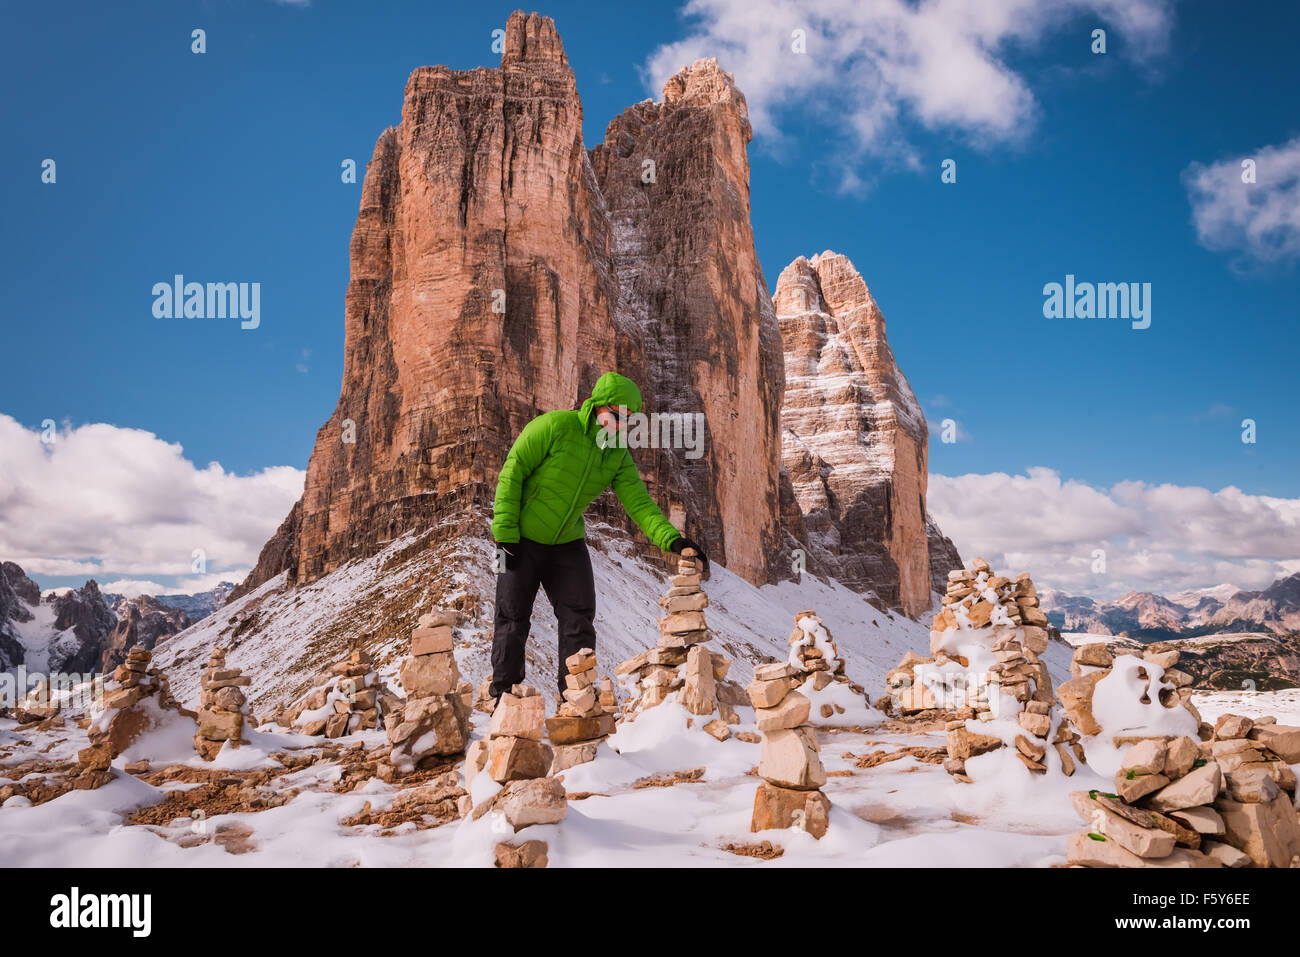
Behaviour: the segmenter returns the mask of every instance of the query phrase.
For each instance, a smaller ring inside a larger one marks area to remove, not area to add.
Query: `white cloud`
[[[777,114],[784,108],[817,113],[847,130],[841,173],[843,187],[852,191],[863,185],[853,168],[854,154],[894,152],[903,166],[918,162],[899,125],[906,120],[959,134],[979,145],[1021,141],[1029,134],[1038,106],[1026,78],[1006,62],[1011,52],[1027,49],[1068,25],[1077,29],[1080,48],[1087,50],[1094,25],[1115,31],[1109,46],[1122,45],[1138,59],[1159,53],[1167,42],[1171,19],[1168,0],[875,0],[689,0],[683,13],[694,22],[688,37],[654,50],[643,71],[655,94],[675,71],[701,57],[716,57],[723,68],[733,73],[747,100],[754,129],[772,139],[780,136]],[[806,32],[806,55],[792,53],[792,32],[798,28]]]
[[[93,423],[59,431],[51,444],[42,443],[40,431],[27,429],[8,415],[0,417],[0,559],[15,561],[33,576],[77,576],[170,582],[167,591],[203,591],[222,580],[240,581],[255,561],[258,553],[302,492],[306,472],[290,467],[272,467],[247,476],[233,475],[214,462],[201,469],[183,456],[183,448],[146,431]],[[202,550],[207,567],[194,571],[194,550]]]
[[[1184,173],[1198,239],[1208,249],[1237,254],[1237,266],[1265,264],[1288,265],[1300,259],[1300,136],[1283,144],[1265,147],[1253,153],[1227,158],[1211,164],[1192,163]],[[1255,183],[1242,182],[1244,160],[1254,160]]]
[[[1263,588],[1279,577],[1300,571],[1300,500],[1251,495],[1231,486],[1216,492],[1197,487],[1125,481],[1105,490],[1062,478],[1053,470],[1038,467],[1021,476],[998,473],[955,476],[929,475],[928,508],[967,561],[980,554],[1001,571],[1029,571],[1041,587],[1110,598],[1131,590],[1165,593],[1226,583],[1250,589]],[[1105,573],[1093,572],[1095,550],[1105,552]]]

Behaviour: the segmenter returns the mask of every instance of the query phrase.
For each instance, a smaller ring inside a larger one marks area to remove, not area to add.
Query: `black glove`
[[[504,556],[504,571],[515,571],[519,566],[520,560],[518,547],[516,543],[497,543],[497,548],[500,555]]]
[[[674,553],[680,555],[684,549],[689,548],[694,549],[696,553],[696,557],[701,565],[703,579],[709,577],[709,561],[702,547],[684,536],[680,536],[670,545],[670,550]]]

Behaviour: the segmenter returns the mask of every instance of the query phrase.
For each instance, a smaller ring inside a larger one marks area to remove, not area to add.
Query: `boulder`
[[[559,823],[564,818],[567,811],[567,798],[563,785],[555,777],[542,777],[529,780],[510,782],[497,797],[494,806],[504,814],[507,821],[517,830],[530,825]]]
[[[756,791],[751,822],[751,832],[759,832],[764,830],[795,828],[806,832],[819,839],[826,833],[829,817],[830,801],[822,792],[788,788],[765,781],[760,783]]]
[[[764,735],[758,774],[767,781],[785,787],[802,790],[816,790],[826,783],[826,774],[817,750],[815,734],[808,727],[790,730],[774,730]]]

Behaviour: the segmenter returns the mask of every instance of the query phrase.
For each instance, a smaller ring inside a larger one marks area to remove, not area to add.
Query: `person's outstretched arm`
[[[627,512],[655,546],[663,550],[670,550],[673,543],[682,536],[670,523],[650,496],[630,454],[625,453],[621,464],[613,480],[612,485],[617,496]]]

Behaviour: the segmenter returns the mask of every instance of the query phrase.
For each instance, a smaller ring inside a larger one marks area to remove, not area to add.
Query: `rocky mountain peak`
[[[714,57],[700,59],[680,70],[666,82],[661,93],[664,105],[703,106],[722,104],[733,106],[745,124],[747,143],[753,134],[748,122],[748,112],[745,97],[735,84],[733,75],[722,69]]]
[[[802,515],[809,545],[820,567],[853,588],[874,590],[885,603],[915,616],[930,606],[932,585],[925,503],[927,476],[928,429],[921,409],[887,342],[883,316],[860,274],[847,257],[828,251],[811,258],[799,257],[782,271],[773,300],[784,344],[785,396],[781,414],[783,461]]]
[[[561,40],[552,19],[534,12],[526,14],[522,11],[514,11],[507,20],[501,65],[504,70],[519,65],[551,64],[568,68],[568,63]]]
[[[929,607],[930,579],[924,506],[925,424],[885,342],[883,319],[852,264],[831,252],[802,262],[819,306],[818,333],[794,321],[795,353],[782,349],[782,329],[756,253],[750,213],[747,106],[732,77],[710,58],[685,66],[665,84],[662,102],[640,102],[610,122],[604,141],[587,151],[582,142],[582,104],[552,20],[516,12],[508,22],[501,69],[418,68],[407,83],[400,125],[381,134],[367,171],[351,247],[351,279],[345,299],[345,371],[336,410],[317,434],[301,501],[266,547],[236,598],[284,571],[290,583],[307,584],[416,530],[431,541],[485,536],[496,475],[514,436],[538,412],[577,407],[601,373],[615,369],[640,384],[646,411],[690,420],[703,439],[688,457],[682,443],[655,443],[633,452],[647,486],[671,520],[722,565],[754,584],[791,575],[789,555],[807,529],[783,477],[782,405],[787,369],[821,376],[811,355],[825,353],[827,384],[834,391],[850,377],[857,420],[837,437],[811,429],[804,440],[819,464],[838,462],[832,485],[854,472],[862,494],[824,522],[810,503],[820,554],[836,560],[818,566],[914,615]],[[600,499],[592,517],[637,534],[616,504]]]

